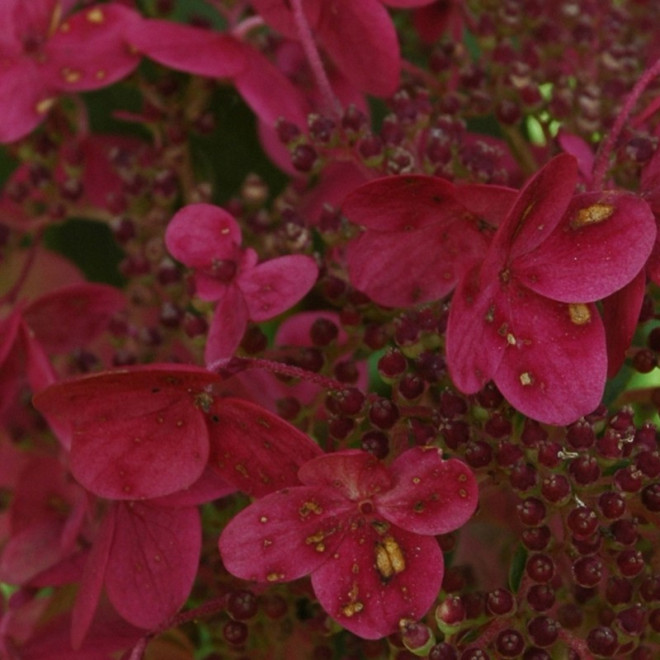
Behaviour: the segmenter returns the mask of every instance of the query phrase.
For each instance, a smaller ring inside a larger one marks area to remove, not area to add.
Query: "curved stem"
[[[324,104],[329,111],[339,114],[341,110],[341,104],[335,95],[324,67],[318,50],[315,43],[310,26],[305,16],[302,4],[302,0],[290,0],[292,10],[294,19],[299,36],[301,44],[319,89],[323,98]]]
[[[644,72],[635,85],[626,99],[620,112],[612,128],[597,155],[593,170],[592,185],[592,189],[596,190],[602,188],[608,167],[611,154],[626,122],[633,109],[634,106],[641,95],[655,77],[660,74],[660,58],[655,63]]]

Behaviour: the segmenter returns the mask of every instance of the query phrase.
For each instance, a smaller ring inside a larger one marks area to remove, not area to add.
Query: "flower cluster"
[[[652,3],[396,0],[3,0],[0,17],[0,657],[13,659],[290,658],[433,660],[655,658],[660,652],[660,452],[656,427],[660,408],[660,60]]]

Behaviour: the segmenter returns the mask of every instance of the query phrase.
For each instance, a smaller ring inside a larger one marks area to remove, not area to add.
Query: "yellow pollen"
[[[299,510],[300,517],[307,517],[311,513],[319,515],[324,511],[316,502],[312,501],[308,501],[303,503]]]
[[[95,72],[95,78],[98,80],[103,80],[107,77],[107,73],[104,69],[100,69]]]
[[[607,204],[595,204],[585,208],[579,209],[571,224],[574,229],[582,227],[587,225],[596,224],[601,222],[612,216],[614,212],[614,206]]]
[[[91,23],[98,24],[103,23],[105,19],[105,16],[103,12],[100,8],[96,7],[87,12],[86,16],[87,20]]]
[[[516,340],[515,336],[511,333],[508,333],[506,337],[507,341],[508,344],[514,346],[516,345]]]
[[[533,380],[529,372],[522,372],[519,377],[520,381],[523,386],[528,386],[532,384]]]
[[[73,84],[79,81],[82,77],[82,72],[73,69],[65,68],[61,70],[61,74],[64,80],[68,83]]]
[[[577,325],[583,325],[591,321],[591,314],[589,309],[587,305],[580,303],[574,304],[569,304],[569,313],[571,322]]]
[[[35,110],[38,114],[42,115],[46,114],[55,103],[55,98],[47,98],[37,102],[35,106]]]
[[[68,22],[64,22],[59,26],[59,30],[64,33],[66,33],[70,31],[70,25]]]
[[[266,576],[266,580],[269,582],[274,582],[280,580],[284,578],[284,574],[282,573],[271,572]]]
[[[421,480],[419,477],[413,477],[412,480],[413,484],[417,485],[418,484],[422,481]]]
[[[402,572],[405,568],[405,560],[401,548],[393,537],[389,536],[384,538],[382,543],[377,543],[375,548],[376,560],[376,568],[384,579],[387,580],[395,574]]]
[[[355,602],[349,604],[342,608],[342,611],[345,616],[350,618],[357,613],[361,612],[364,608],[363,604],[359,602]]]

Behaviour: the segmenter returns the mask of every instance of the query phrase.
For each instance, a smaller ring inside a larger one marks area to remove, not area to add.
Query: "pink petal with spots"
[[[207,341],[205,349],[205,362],[211,369],[219,361],[231,357],[238,347],[246,329],[249,318],[248,310],[244,296],[236,285],[226,286],[222,285],[224,289],[221,297],[216,306],[207,337]]]
[[[550,161],[529,180],[519,194],[518,198],[494,238],[492,249],[498,263],[507,255],[514,259],[533,250],[543,243],[559,224],[572,198],[577,180],[577,166],[574,158],[566,154],[561,154]]]
[[[614,377],[624,363],[627,350],[630,346],[638,324],[646,288],[646,273],[642,270],[631,282],[621,289],[603,300],[602,304],[603,320],[607,341],[608,369],[608,378]]]
[[[214,470],[207,466],[198,480],[191,485],[181,490],[162,497],[154,498],[150,498],[150,503],[156,506],[169,507],[192,507],[222,498],[236,491],[236,487],[230,484],[226,481]]]
[[[404,618],[416,621],[425,615],[437,597],[442,581],[444,569],[443,555],[435,538],[414,534],[378,521],[362,521],[348,529],[341,543],[326,562],[320,565],[312,574],[312,584],[316,597],[323,608],[346,629],[365,639],[377,639],[399,631],[399,621]]]
[[[71,470],[78,481],[94,494],[110,499],[129,499],[162,496],[190,486],[201,476],[207,461],[209,449],[207,428],[200,401],[207,396],[206,388],[219,380],[217,376],[199,368],[173,365],[149,365],[149,367],[125,369],[97,374],[55,384],[35,397],[34,404],[71,446]]]
[[[219,550],[226,569],[234,575],[243,579],[272,583],[297,579],[315,570],[326,561],[341,541],[348,523],[348,512],[353,508],[351,503],[321,487],[296,487],[275,492],[255,502],[242,511],[229,522],[222,532],[219,541]]]
[[[60,353],[84,346],[103,331],[114,314],[125,306],[125,298],[119,290],[106,285],[85,283],[62,288],[42,296],[26,307],[23,315],[26,322],[35,335],[37,340],[47,352]]]
[[[175,214],[168,225],[165,235],[165,243],[170,254],[186,265],[192,268],[209,267],[214,260],[233,258],[235,254],[235,247],[241,243],[241,232],[238,224],[231,214],[216,206],[202,203],[186,205]]]
[[[506,336],[505,327],[506,319],[500,306],[495,306],[494,301],[498,293],[499,281],[490,281],[484,288],[479,284],[480,272],[475,266],[458,285],[451,301],[446,338],[447,362],[453,382],[464,393],[475,393],[493,378],[502,359],[505,347]]]
[[[137,13],[117,3],[110,3],[103,5],[96,5],[80,11],[67,18],[57,29],[45,46],[44,78],[63,91],[93,90],[108,86],[128,75],[137,67],[141,57],[130,46],[126,38],[132,26],[142,20]]]
[[[55,99],[53,88],[46,84],[41,71],[33,61],[28,59],[23,59],[8,63],[0,62],[0,110],[3,120],[0,124],[0,143],[7,143],[13,142],[29,134],[45,117]]]
[[[561,222],[553,232],[538,248],[519,257],[512,265],[512,273],[529,288],[544,296],[565,302],[580,302],[593,301],[606,297],[632,280],[643,267],[651,252],[656,236],[655,218],[645,201],[633,195],[613,192],[593,192],[575,196]]]
[[[369,453],[361,450],[345,450],[331,454],[324,454],[304,464],[298,474],[300,481],[307,485],[322,485],[332,489],[344,497],[354,501],[367,499],[392,487],[392,479],[384,464]]]
[[[290,255],[277,258],[261,263],[251,269],[242,271],[239,277],[239,285],[248,307],[250,320],[261,321],[272,318],[289,309],[302,299],[309,291],[315,283],[318,276],[318,268],[315,261],[311,258],[303,255]]]
[[[503,295],[495,304],[504,308],[503,313],[507,321],[507,338],[502,338],[505,352],[494,378],[495,383],[509,402],[521,412],[534,419],[548,424],[565,425],[593,411],[600,402],[605,385],[607,362],[604,326],[594,304],[569,305],[544,298],[511,282],[507,296]]]
[[[456,529],[466,523],[475,511],[478,500],[478,487],[474,475],[464,463],[455,459],[443,460],[441,451],[436,448],[414,448],[403,453],[391,464],[390,469],[395,481],[393,488],[374,498],[377,512],[388,521],[410,532],[427,535],[443,534]]]
[[[211,450],[208,464],[229,484],[251,496],[261,497],[277,490],[298,485],[298,471],[301,465],[322,454],[321,450],[307,435],[275,415],[250,402],[232,398],[215,400],[210,411],[209,431]]]
[[[136,501],[116,503],[116,519],[114,535],[106,569],[105,585],[110,601],[122,617],[134,625],[147,629],[154,629],[166,623],[184,604],[190,593],[197,571],[201,548],[201,523],[197,508],[163,508]]]
[[[216,78],[228,78],[236,75],[245,68],[247,47],[230,35],[210,30],[179,24],[164,20],[152,19],[142,21],[134,25],[128,35],[128,40],[133,47],[150,58],[169,68],[193,74]]]

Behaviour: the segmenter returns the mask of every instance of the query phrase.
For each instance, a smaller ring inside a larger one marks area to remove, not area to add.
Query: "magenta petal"
[[[245,47],[232,36],[210,30],[180,24],[165,20],[151,19],[144,20],[133,26],[129,34],[129,40],[132,46],[150,58],[169,68],[193,74],[216,78],[225,78],[237,75],[246,65]]]
[[[116,2],[103,5],[97,5],[80,11],[67,18],[57,29],[45,46],[44,79],[60,89],[67,91],[93,90],[108,86],[126,76],[136,68],[141,58],[126,40],[131,27],[141,20],[140,15]]]
[[[125,305],[125,300],[121,292],[114,288],[106,285],[84,283],[61,288],[40,297],[26,307],[23,315],[26,322],[40,343],[47,352],[62,353],[85,345],[103,331],[114,314]]]
[[[238,284],[244,295],[249,311],[250,318],[255,321],[261,321],[269,319],[289,309],[303,298],[309,291],[316,281],[318,274],[318,268],[315,261],[309,257],[301,255],[290,255],[273,259],[262,263],[248,270],[241,272]]]
[[[606,297],[632,280],[643,267],[652,249],[656,235],[655,218],[645,201],[633,195],[621,193],[593,192],[575,196],[557,228],[538,248],[517,258],[512,266],[512,273],[529,288],[544,296],[565,302],[580,302],[593,301]]]
[[[152,365],[144,368],[125,369],[93,375],[53,385],[35,397],[34,404],[49,420],[57,431],[71,440],[71,469],[77,480],[89,490],[102,497],[113,499],[128,499],[160,496],[188,487],[198,479],[204,470],[208,455],[208,434],[203,413],[198,407],[198,397],[205,394],[205,388],[218,380],[217,376],[199,368],[170,365]]]
[[[473,225],[458,220],[452,223],[431,225],[408,233],[400,232],[384,232],[369,230],[350,243],[347,250],[347,260],[350,280],[355,287],[369,296],[373,301],[385,306],[404,307],[443,298],[455,287],[458,277],[484,254],[487,246],[486,239]]]
[[[210,204],[198,203],[185,206],[174,215],[166,229],[165,240],[168,251],[178,260],[192,268],[210,267],[214,261],[235,257],[235,247],[241,243],[241,232],[238,223],[227,211]]]
[[[224,288],[224,292],[216,306],[207,337],[207,341],[205,349],[205,363],[211,368],[219,361],[231,357],[238,347],[246,329],[249,318],[247,306],[243,294],[237,286],[233,284]]]
[[[312,586],[321,606],[346,629],[363,638],[374,639],[398,632],[401,619],[418,620],[423,617],[436,599],[442,582],[444,569],[443,555],[435,538],[414,534],[378,521],[371,524],[362,521],[348,530],[341,543],[328,560],[312,572]]]
[[[197,571],[201,548],[201,523],[197,508],[167,508],[155,507],[143,502],[116,503],[116,520],[114,537],[107,563],[105,585],[110,600],[120,615],[132,624],[147,629],[153,629],[167,622],[181,607],[189,596]]]
[[[602,303],[603,319],[607,341],[608,369],[608,378],[614,377],[624,362],[627,350],[631,343],[638,324],[646,288],[646,273],[642,270],[631,282],[618,291],[604,299]]]
[[[150,498],[150,503],[156,506],[171,507],[189,507],[196,506],[222,498],[236,491],[236,487],[230,484],[226,481],[214,470],[207,466],[199,479],[185,489],[157,498]]]
[[[565,425],[593,411],[600,402],[605,384],[607,364],[605,335],[602,321],[594,304],[567,305],[541,297],[531,291],[511,284],[508,299],[509,312],[506,336],[501,339],[507,350],[494,377],[495,383],[509,402],[521,412],[536,420],[550,424]]]
[[[500,306],[494,306],[494,299],[498,295],[499,281],[489,282],[486,288],[481,288],[479,282],[480,271],[475,267],[459,284],[452,298],[451,303],[446,336],[446,351],[448,365],[453,382],[464,393],[474,393],[481,389],[496,373],[504,352],[503,338],[498,332],[505,322]]]
[[[442,224],[457,217],[464,211],[464,207],[454,198],[456,186],[448,181],[437,177],[417,175],[403,175],[383,178],[364,184],[348,195],[342,205],[342,211],[351,222],[372,229],[387,231],[409,231],[434,224]]]
[[[101,523],[91,549],[89,552],[81,578],[80,585],[72,611],[72,624],[71,633],[72,645],[75,649],[80,647],[90,627],[96,611],[103,587],[108,559],[115,531],[116,508],[111,506]]]
[[[304,464],[299,471],[298,475],[301,482],[307,485],[323,485],[332,489],[339,493],[344,497],[354,501],[372,496],[389,489],[392,484],[392,478],[384,464],[368,452],[360,450],[345,450],[329,454],[324,454]]]
[[[260,497],[277,490],[300,484],[297,475],[299,467],[322,453],[320,448],[305,434],[280,418],[253,403],[239,399],[227,398],[214,401],[210,414],[209,431],[211,450],[209,464],[221,477],[241,491],[253,496]]]
[[[388,13],[378,0],[333,0],[333,3],[321,2],[321,14],[316,29],[316,33],[331,57],[347,78],[359,89],[375,95],[386,96],[394,92],[398,83],[400,66],[400,55],[397,35]]]
[[[509,253],[512,259],[529,252],[544,242],[561,220],[572,198],[577,180],[577,166],[574,158],[566,154],[561,154],[551,160],[526,183],[505,221],[501,225],[494,239],[493,248],[495,253]]]
[[[464,463],[455,459],[443,460],[441,450],[434,447],[410,449],[398,456],[389,468],[396,482],[392,489],[374,498],[374,503],[379,514],[388,521],[408,531],[426,535],[444,534],[461,526],[470,518],[476,509],[478,498],[478,487],[474,475]]]
[[[219,549],[226,569],[235,576],[248,580],[271,583],[294,580],[315,570],[329,558],[341,540],[347,523],[347,511],[353,508],[351,503],[324,488],[314,487],[297,487],[272,493],[250,505],[231,520],[224,529],[219,540]]]

